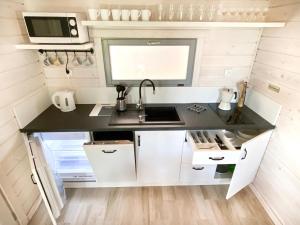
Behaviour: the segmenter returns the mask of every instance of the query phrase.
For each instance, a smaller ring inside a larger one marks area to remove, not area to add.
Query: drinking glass
[[[209,7],[208,14],[208,21],[213,21],[215,16],[216,10],[217,9],[216,4],[215,5],[212,1]]]
[[[261,18],[262,16],[262,21],[266,21],[267,13],[268,15],[269,8],[265,7],[267,8],[265,8],[261,11],[262,15]]]
[[[158,20],[161,21],[163,20],[163,6],[164,5],[160,4],[158,6]]]
[[[253,17],[254,10],[255,9],[251,8],[247,10],[246,13],[246,20],[248,21],[252,21]]]
[[[193,8],[193,4],[190,4],[189,7],[188,14],[188,18],[191,22],[193,19],[194,9]]]
[[[174,17],[174,6],[175,5],[171,4],[169,6],[169,16],[168,14],[169,21],[172,21]]]
[[[181,21],[183,20],[183,13],[184,9],[183,4],[180,4],[178,8],[178,20]]]

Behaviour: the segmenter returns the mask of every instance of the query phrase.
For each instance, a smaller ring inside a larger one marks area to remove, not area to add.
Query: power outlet
[[[268,88],[270,90],[276,93],[279,93],[280,91],[280,87],[276,85],[269,83]]]
[[[225,74],[225,78],[230,78],[232,74],[232,69],[226,69],[225,72],[224,76]]]

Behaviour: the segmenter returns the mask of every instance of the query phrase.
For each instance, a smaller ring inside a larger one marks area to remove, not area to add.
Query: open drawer
[[[187,140],[190,145],[193,152],[192,165],[218,164],[236,164],[240,158],[241,151],[236,149],[224,136],[223,132],[219,130],[201,130],[197,131],[187,131]]]

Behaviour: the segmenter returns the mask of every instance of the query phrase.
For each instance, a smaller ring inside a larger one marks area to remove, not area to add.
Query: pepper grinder
[[[247,83],[248,82],[244,81],[239,85],[240,89],[240,94],[237,105],[240,108],[242,108],[244,105],[246,95],[247,87]]]

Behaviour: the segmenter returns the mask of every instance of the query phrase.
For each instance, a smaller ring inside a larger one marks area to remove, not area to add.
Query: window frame
[[[153,80],[155,85],[164,87],[171,86],[169,87],[180,86],[191,86],[192,84],[194,69],[195,60],[197,44],[197,38],[104,38],[100,41],[102,42],[102,47],[103,59],[106,81],[106,85],[110,87],[120,84],[125,84],[131,86],[138,86],[141,80],[112,80],[112,76],[109,47],[112,45],[129,45],[136,46],[140,45],[142,46],[153,45],[157,46],[159,45],[166,46],[170,46],[175,45],[173,46],[187,45],[190,47],[188,59],[187,71],[187,75],[185,80]]]

